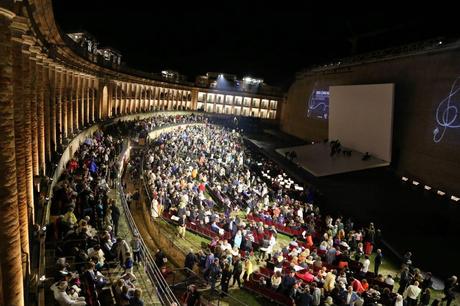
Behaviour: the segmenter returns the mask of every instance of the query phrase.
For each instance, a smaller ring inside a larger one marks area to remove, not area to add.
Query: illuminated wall
[[[455,194],[460,194],[460,120],[458,110],[460,106],[460,49],[446,51],[440,50],[430,53],[346,67],[342,67],[339,71],[307,73],[297,79],[289,89],[287,102],[283,107],[281,117],[281,127],[284,131],[304,139],[313,140],[322,140],[328,138],[328,121],[323,119],[308,118],[308,100],[314,88],[328,88],[328,86],[382,83],[395,83],[392,165],[397,172],[418,179],[422,182]]]

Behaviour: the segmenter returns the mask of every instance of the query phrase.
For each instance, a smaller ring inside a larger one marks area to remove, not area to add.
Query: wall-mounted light
[[[430,186],[426,185],[424,187],[425,190],[431,190],[432,188]]]
[[[444,194],[446,193],[440,190],[438,190],[437,193],[438,195],[442,196],[446,195]]]
[[[460,199],[460,198],[452,195],[451,197],[451,201],[452,200],[456,202],[458,202]]]
[[[404,176],[402,177],[402,181],[408,181],[408,178]]]
[[[413,181],[412,184],[416,186],[418,186],[420,183],[417,181]]]

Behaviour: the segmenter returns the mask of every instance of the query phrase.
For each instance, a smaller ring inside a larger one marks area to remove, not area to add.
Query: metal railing
[[[154,286],[158,297],[162,305],[168,306],[177,305],[181,305],[169,286],[151,254],[142,237],[139,234],[141,252],[146,274]],[[133,217],[128,206],[121,182],[121,179],[125,162],[129,159],[130,151],[129,141],[126,142],[122,152],[119,157],[120,164],[117,179],[117,189],[119,193],[122,206],[130,229],[133,234],[138,234],[139,232]]]
[[[207,282],[204,278],[189,268],[185,267],[186,268],[177,268],[172,270],[173,274],[173,282],[170,287],[178,287],[180,286],[186,288],[190,285],[199,283],[206,284]],[[249,306],[239,299],[235,298],[230,294],[216,288],[215,292],[211,292],[209,298],[202,296],[202,302],[207,305],[211,304],[213,305],[220,306],[223,299],[228,299],[224,302],[227,304],[234,305]],[[182,281],[176,283],[175,276],[177,272],[182,273],[189,276]]]

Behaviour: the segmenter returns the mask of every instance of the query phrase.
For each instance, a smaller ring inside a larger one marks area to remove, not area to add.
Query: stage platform
[[[325,176],[362,170],[387,166],[391,163],[371,156],[367,161],[362,161],[363,153],[352,150],[351,156],[346,156],[341,153],[330,156],[330,143],[316,143],[318,144],[313,144],[275,149],[276,152],[284,157],[286,152],[295,151],[297,155],[293,162],[310,173],[317,177]],[[346,147],[341,149],[349,150]]]

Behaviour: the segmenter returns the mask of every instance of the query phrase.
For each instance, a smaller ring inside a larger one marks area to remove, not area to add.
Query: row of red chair
[[[294,306],[296,304],[286,295],[281,293],[260,284],[259,280],[263,276],[257,273],[253,273],[251,276],[249,281],[244,281],[244,288],[257,294],[259,294],[268,299],[280,305]]]

